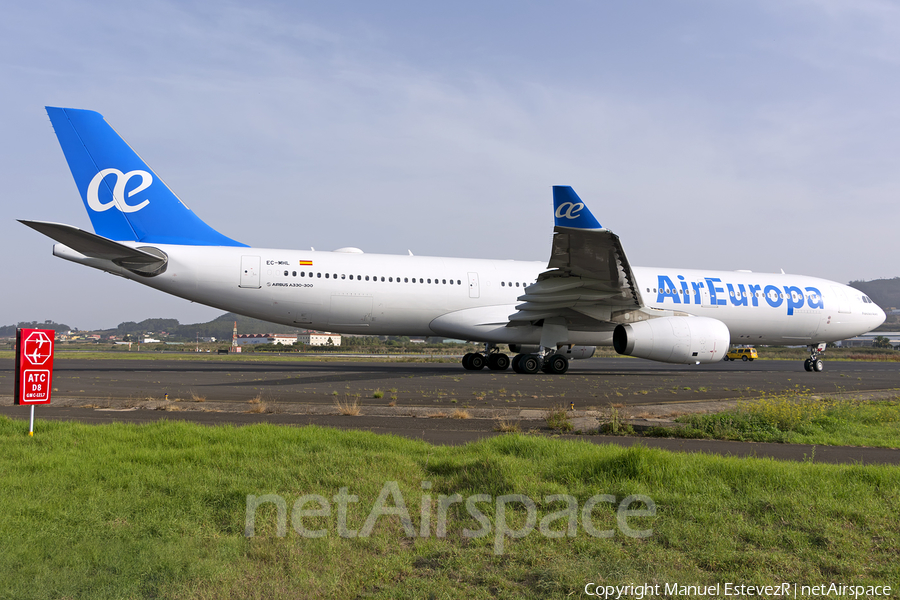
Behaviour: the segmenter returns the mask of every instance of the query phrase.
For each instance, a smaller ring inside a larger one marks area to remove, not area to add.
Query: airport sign
[[[30,329],[18,329],[17,336],[15,395],[15,404],[22,405],[49,404],[51,400],[51,389],[53,362],[54,338],[55,334],[54,330]]]

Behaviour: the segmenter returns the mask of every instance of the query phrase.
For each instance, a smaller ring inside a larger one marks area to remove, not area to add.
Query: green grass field
[[[659,428],[650,431],[649,435],[690,438],[723,439],[760,442],[775,442],[822,445],[863,446],[889,448],[900,448],[900,398],[883,401],[864,401],[837,399],[815,399],[806,394],[782,394],[741,403],[736,409],[709,414],[694,414],[676,418],[685,426],[680,428]]]
[[[37,421],[35,438],[26,436],[27,424],[0,417],[0,541],[0,598],[557,598],[582,596],[585,583],[698,585],[715,582],[882,585],[900,582],[900,468],[877,466],[843,466],[670,453],[638,447],[628,449],[512,434],[461,447],[442,447],[395,437],[310,427],[206,427],[177,422],[103,426]],[[245,537],[248,497],[268,495],[284,499],[286,534],[279,537],[276,504],[263,504],[255,512],[255,536]],[[402,500],[410,516],[405,528],[402,514],[375,519],[370,536],[341,537],[340,530],[363,531],[380,494],[387,513]],[[655,516],[631,515],[620,525],[615,506],[636,493],[655,503]],[[448,504],[445,536],[438,536],[442,499],[456,494],[463,501]],[[534,514],[522,502],[499,499],[516,493],[534,500]],[[291,509],[301,496],[320,495],[320,500]],[[575,509],[572,523],[566,503],[547,496],[566,495]],[[340,491],[359,497],[341,509]],[[649,537],[629,537],[626,529],[649,530]],[[323,534],[315,538],[298,535],[297,526]],[[497,535],[498,523],[523,536]],[[611,538],[591,535],[609,529]],[[465,536],[464,529],[487,534]]]

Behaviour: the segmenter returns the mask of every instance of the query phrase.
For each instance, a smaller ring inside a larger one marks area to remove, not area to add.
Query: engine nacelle
[[[571,360],[576,359],[585,359],[590,358],[594,355],[596,348],[595,346],[563,346],[557,350],[556,354],[562,355]]]
[[[730,333],[726,325],[721,321],[706,317],[663,317],[634,323],[617,325],[613,335],[613,344],[616,351],[621,354],[662,362],[686,364],[697,363],[712,363],[722,360],[730,345]]]

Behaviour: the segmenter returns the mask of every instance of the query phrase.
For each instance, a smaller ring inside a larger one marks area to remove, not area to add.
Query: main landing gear
[[[490,370],[501,371],[508,369],[510,365],[510,360],[508,356],[500,352],[495,344],[485,344],[485,349],[483,353],[469,353],[464,356],[462,360],[463,367],[467,370],[480,370],[487,366]]]
[[[811,356],[804,361],[804,367],[807,372],[821,372],[824,368],[824,363],[820,356],[825,352],[826,344],[822,343],[817,346],[809,346],[810,355]]]
[[[533,374],[542,371],[549,374],[565,374],[569,367],[569,360],[561,354],[556,354],[548,349],[544,349],[540,352],[532,354],[516,354],[511,361],[507,355],[502,353],[493,344],[486,344],[484,352],[466,354],[462,360],[463,367],[467,370],[481,370],[486,366],[491,370],[499,371],[506,370],[511,365],[516,373],[527,374]]]
[[[517,373],[528,374],[533,374],[539,371],[549,374],[562,374],[566,373],[569,367],[569,362],[567,358],[560,354],[546,353],[542,355],[540,352],[535,354],[519,354],[514,357],[512,363],[513,368]]]

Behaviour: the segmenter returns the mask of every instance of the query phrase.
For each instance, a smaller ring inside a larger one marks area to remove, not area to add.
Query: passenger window
[[[445,278],[444,280],[443,278],[442,283],[446,285],[447,284],[447,280]]]
[[[321,273],[317,273],[316,276],[317,274],[317,278],[321,278]]]
[[[408,278],[404,278],[404,283],[408,283]]]
[[[515,285],[517,287],[519,287],[519,282],[516,282]]]
[[[295,271],[293,271],[292,274],[293,277],[296,277],[297,276],[297,272]]]
[[[300,275],[301,277],[305,277],[305,272],[302,272],[301,270]]]
[[[385,278],[383,277],[381,277],[381,282],[384,282],[385,280]]]
[[[288,274],[288,271],[285,270],[284,272],[284,276],[288,276],[289,272]]]
[[[344,274],[342,274],[341,277],[342,280],[346,279],[346,275]]]
[[[430,284],[431,283],[431,279],[430,278],[426,281]]]
[[[325,278],[329,278],[329,274],[327,272],[325,275]]]
[[[367,281],[369,281],[369,276],[366,276],[365,279]]]
[[[393,282],[393,277],[389,277],[388,280],[389,282]]]

